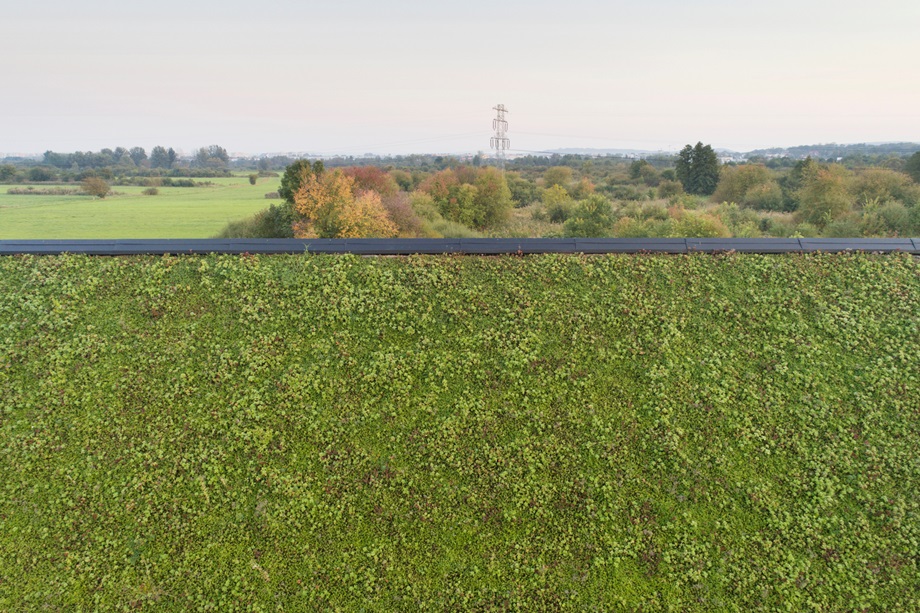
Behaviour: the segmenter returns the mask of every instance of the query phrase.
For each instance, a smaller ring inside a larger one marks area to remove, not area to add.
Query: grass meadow
[[[263,196],[278,189],[280,178],[260,178],[255,186],[249,184],[248,176],[235,177],[202,179],[196,181],[211,181],[214,185],[198,187],[158,187],[159,195],[151,196],[141,193],[147,188],[132,186],[112,186],[115,194],[99,200],[85,195],[11,195],[6,189],[24,186],[0,185],[0,239],[187,238],[206,238],[214,236],[229,222],[245,218],[279,200],[268,200]],[[66,185],[62,187],[79,187],[79,185]]]

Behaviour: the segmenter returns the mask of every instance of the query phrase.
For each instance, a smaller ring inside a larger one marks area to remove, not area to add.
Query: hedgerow
[[[0,609],[223,611],[373,610],[920,611],[920,278],[916,262],[905,255],[736,255],[358,258],[353,256],[4,257],[0,267]]]

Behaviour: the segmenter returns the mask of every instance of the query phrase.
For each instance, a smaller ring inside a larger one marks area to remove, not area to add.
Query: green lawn
[[[113,186],[113,190],[120,193],[100,200],[87,196],[58,196],[12,195],[7,193],[7,188],[20,186],[0,185],[0,239],[129,238],[206,238],[214,236],[228,223],[248,216],[278,201],[265,200],[264,194],[278,190],[280,178],[260,178],[255,186],[250,185],[247,177],[195,179],[214,182],[213,186],[189,188],[159,187],[159,195],[149,196],[141,194],[145,187]]]
[[[353,256],[3,257],[0,267],[0,610],[313,611],[920,611],[920,272],[908,255],[734,255],[716,256],[570,256],[362,258]]]

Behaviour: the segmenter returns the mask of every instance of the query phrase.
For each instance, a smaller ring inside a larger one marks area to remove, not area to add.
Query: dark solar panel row
[[[920,238],[876,239],[834,239],[828,238],[792,239],[770,238],[665,238],[631,239],[624,238],[490,239],[443,239],[129,239],[107,240],[0,240],[0,255],[77,253],[90,255],[193,254],[220,253],[228,254],[333,253],[350,253],[362,255],[458,254],[498,255],[503,254],[570,253],[602,254],[607,253],[661,253],[680,254],[696,252],[719,252],[732,251],[748,253],[833,252],[849,251],[888,252],[900,251],[920,255]]]

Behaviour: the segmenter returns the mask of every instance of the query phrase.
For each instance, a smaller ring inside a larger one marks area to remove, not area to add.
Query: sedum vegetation
[[[6,257],[0,263],[0,610],[218,611],[382,610],[901,611],[920,610],[920,342],[920,274],[910,256],[836,255],[579,256],[362,258],[349,256]]]

